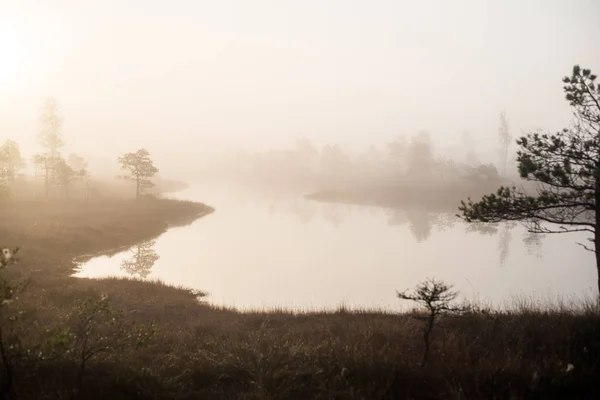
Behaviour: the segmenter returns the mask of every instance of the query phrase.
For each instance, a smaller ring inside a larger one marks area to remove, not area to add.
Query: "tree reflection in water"
[[[512,230],[517,224],[514,222],[504,222],[498,241],[498,248],[500,260],[500,264],[504,265],[509,254],[510,246],[512,239]]]
[[[546,235],[528,232],[524,235],[523,239],[526,249],[529,254],[534,255],[541,260],[543,258],[543,254],[542,241],[545,236]]]
[[[319,208],[310,202],[294,201],[279,209],[296,215],[302,224],[307,224],[318,214],[316,210],[320,209],[322,218],[336,228],[343,224],[348,215],[354,213],[359,213],[373,217],[378,217],[383,214],[387,220],[387,224],[391,226],[404,226],[409,230],[416,241],[420,243],[428,240],[434,232],[441,232],[454,229],[463,224],[465,234],[474,233],[480,235],[496,237],[500,266],[505,264],[510,252],[510,247],[513,241],[513,229],[519,225],[515,222],[495,223],[488,223],[474,222],[466,224],[454,213],[447,210],[431,210],[421,207],[402,208],[349,205],[334,203],[321,203]],[[537,234],[527,234],[522,238],[528,253],[541,257],[541,250],[543,235]],[[274,212],[274,208],[269,211]]]
[[[155,240],[148,240],[150,241],[143,242],[131,248],[132,256],[128,259],[121,261],[121,269],[131,275],[144,279],[150,274],[155,263],[160,257],[153,248],[155,244]]]
[[[456,224],[462,221],[453,214],[447,213],[430,213],[423,210],[387,209],[384,211],[388,218],[388,225],[393,226],[400,226],[407,225],[414,238],[419,242],[426,241],[430,236],[434,228],[439,232],[456,227]],[[513,236],[512,231],[518,224],[515,222],[507,222],[500,224],[474,222],[465,225],[465,233],[475,233],[481,235],[498,237],[498,249],[500,265],[504,265],[508,257]],[[528,252],[541,258],[541,248],[543,235],[537,234],[527,234],[523,239]]]

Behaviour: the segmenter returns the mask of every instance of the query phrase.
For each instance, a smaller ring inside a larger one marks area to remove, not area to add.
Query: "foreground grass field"
[[[600,313],[593,303],[574,309],[563,307],[539,308],[527,305],[505,312],[475,309],[461,315],[441,319],[433,331],[431,352],[427,366],[421,369],[423,321],[411,313],[393,314],[339,310],[335,312],[294,313],[283,311],[241,313],[199,303],[192,291],[128,279],[87,280],[70,277],[75,265],[72,259],[135,244],[162,233],[172,222],[186,223],[213,209],[202,204],[152,199],[138,203],[121,200],[64,203],[24,202],[3,205],[0,214],[0,245],[21,247],[20,262],[3,272],[9,282],[32,276],[29,286],[15,302],[2,308],[1,364],[2,378],[0,388],[5,398],[40,399],[517,399],[525,398],[600,399]]]

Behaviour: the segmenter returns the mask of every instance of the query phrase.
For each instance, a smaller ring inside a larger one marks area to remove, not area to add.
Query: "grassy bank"
[[[530,305],[508,312],[474,310],[460,316],[443,318],[433,331],[431,352],[428,365],[421,369],[423,321],[408,313],[398,315],[374,312],[322,312],[296,314],[285,311],[239,313],[233,310],[199,304],[190,291],[128,279],[89,280],[72,278],[73,258],[134,244],[162,233],[172,221],[184,221],[212,209],[202,204],[153,199],[141,203],[114,200],[100,203],[24,203],[2,205],[0,239],[2,245],[22,245],[20,262],[5,272],[11,280],[34,274],[30,285],[18,300],[5,309],[6,317],[21,312],[18,322],[6,326],[4,341],[16,336],[12,365],[15,391],[24,399],[58,398],[109,399],[429,399],[599,398],[600,394],[600,315],[592,304],[577,310],[558,307],[540,310]],[[89,314],[78,317],[82,299],[102,299],[114,311],[122,310],[116,324],[111,314],[95,314],[90,332],[80,328]],[[85,362],[85,374],[81,374],[81,342],[65,340],[61,333],[65,327],[97,344],[98,353]],[[151,339],[141,347],[130,340],[135,327],[152,323],[157,327]],[[2,368],[4,380],[8,371]],[[569,363],[575,368],[567,372]]]

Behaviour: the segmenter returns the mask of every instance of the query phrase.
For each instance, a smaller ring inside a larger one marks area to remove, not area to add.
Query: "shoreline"
[[[102,250],[95,252],[74,256],[72,261],[79,266],[88,262],[92,259],[97,257],[108,256],[112,257],[114,255],[128,250],[142,242],[153,240],[167,233],[172,228],[186,226],[193,223],[197,220],[213,213],[216,210],[212,209],[174,219],[165,221],[166,225],[165,229],[160,233],[140,239],[134,244],[121,245],[107,250]],[[167,199],[163,199],[166,201],[177,201],[179,200]]]
[[[99,202],[47,202],[43,201],[6,203],[0,213],[3,223],[0,227],[0,236],[3,246],[21,247],[19,267],[9,270],[10,276],[31,274],[36,291],[41,290],[44,295],[67,288],[76,299],[80,290],[104,290],[106,285],[95,279],[83,279],[73,276],[82,264],[97,256],[112,255],[130,248],[138,243],[161,236],[171,228],[189,224],[214,212],[214,208],[199,202],[157,198],[150,200],[144,200],[138,203],[130,200],[112,199]],[[141,282],[145,286],[156,286],[151,291],[164,291],[166,296],[179,297],[174,295],[178,288],[150,282]],[[129,285],[125,280],[114,287],[113,292]],[[138,290],[145,290],[138,282],[130,284]],[[180,294],[188,292],[186,287]]]
[[[208,304],[193,289],[151,281],[109,277],[80,279],[72,276],[75,258],[130,246],[165,233],[170,227],[195,221],[215,211],[203,203],[164,199],[136,203],[121,201],[87,204],[12,205],[14,213],[0,209],[0,237],[21,246],[19,267],[6,272],[26,277],[28,271],[38,269],[28,290],[21,295],[17,303],[22,315],[19,335],[34,345],[48,339],[46,327],[62,332],[65,328],[76,329],[77,324],[64,318],[77,310],[79,302],[104,296],[111,309],[120,310],[127,322],[146,326],[152,322],[156,333],[145,348],[109,349],[106,358],[89,360],[79,398],[195,399],[200,398],[284,398],[297,399],[320,398],[407,398],[423,399],[450,398],[499,398],[509,394],[514,398],[549,398],[560,392],[563,398],[588,398],[581,394],[598,395],[596,355],[600,355],[600,346],[595,339],[600,325],[600,314],[592,304],[579,312],[559,307],[546,309],[532,302],[507,313],[481,308],[453,318],[441,318],[433,331],[428,368],[420,368],[423,351],[423,322],[409,311],[389,312],[361,309],[314,310],[308,313],[281,309],[245,310]],[[77,359],[66,353],[55,359],[45,360],[16,372],[15,384],[32,395],[20,398],[69,398],[73,387],[71,383],[79,365]],[[531,377],[534,372],[543,378],[538,387],[530,388]],[[574,366],[575,373],[565,372],[568,364]],[[122,332],[110,333],[118,339]],[[550,356],[547,348],[555,350]]]

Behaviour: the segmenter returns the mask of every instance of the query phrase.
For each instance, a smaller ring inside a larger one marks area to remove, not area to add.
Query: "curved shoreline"
[[[136,243],[132,244],[118,246],[107,250],[102,250],[73,257],[72,262],[78,265],[88,262],[92,259],[97,257],[108,256],[112,257],[114,255],[127,250],[135,246],[139,243],[155,239],[168,232],[168,230],[175,227],[186,226],[205,216],[212,214],[215,210],[211,207],[210,209],[199,213],[188,216],[181,217],[174,220],[166,221],[166,228],[160,233],[140,239]],[[174,221],[178,221],[182,219],[186,222],[172,222]]]
[[[587,354],[597,354],[600,349],[595,341],[599,320],[593,302],[581,312],[572,312],[562,306],[554,310],[519,308],[513,311],[497,311],[476,308],[461,317],[440,320],[436,325],[433,338],[431,364],[425,369],[421,368],[423,324],[410,313],[388,313],[377,310],[354,310],[341,307],[337,310],[294,312],[284,309],[246,311],[199,302],[193,290],[156,281],[121,278],[78,279],[72,276],[73,259],[117,249],[164,233],[171,227],[192,222],[215,211],[204,204],[171,200],[148,202],[108,202],[93,204],[23,204],[0,210],[0,236],[8,243],[23,244],[19,267],[9,272],[19,274],[38,268],[31,285],[19,299],[26,336],[30,343],[42,343],[49,338],[40,327],[77,327],[64,318],[73,312],[80,301],[106,295],[111,308],[119,310],[128,323],[156,326],[155,336],[142,351],[109,350],[109,361],[91,359],[87,365],[83,398],[132,398],[131,394],[144,390],[147,396],[134,397],[143,399],[248,398],[330,398],[333,390],[350,399],[357,392],[364,398],[382,398],[382,393],[402,399],[408,391],[422,394],[419,398],[464,397],[465,388],[472,393],[488,392],[503,397],[508,383],[516,394],[530,394],[531,371],[539,371],[543,377],[564,376],[569,379],[543,379],[537,394],[582,393],[581,386],[595,399],[600,391],[597,385],[598,367]],[[62,393],[71,393],[70,380],[77,365],[68,358],[43,360],[47,369],[18,369],[19,383],[38,398],[56,393],[58,376]],[[591,373],[566,375],[566,362]],[[541,350],[549,348],[558,348],[559,359]],[[256,386],[256,376],[265,378],[266,386]],[[447,387],[448,382],[457,382],[458,387]],[[399,382],[398,388],[391,387],[389,382]],[[588,347],[568,345],[584,342]],[[447,388],[441,396],[438,388]]]

